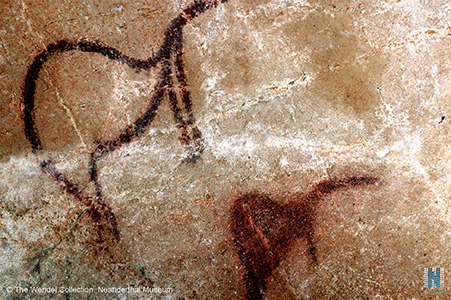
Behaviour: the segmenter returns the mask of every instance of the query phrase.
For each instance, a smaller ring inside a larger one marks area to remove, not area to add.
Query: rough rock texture
[[[147,59],[162,46],[166,27],[191,1],[59,1],[1,0],[0,8],[0,297],[10,299],[43,297],[64,299],[145,298],[231,299],[249,296],[245,268],[233,230],[232,207],[241,194],[259,192],[282,205],[301,197],[320,181],[367,175],[378,179],[374,184],[355,188],[345,188],[324,194],[315,212],[312,240],[316,249],[316,261],[309,256],[307,234],[294,241],[286,255],[265,282],[261,292],[269,299],[350,299],[449,298],[450,242],[450,133],[450,21],[448,1],[397,0],[363,1],[230,0],[211,8],[188,23],[183,29],[185,70],[195,121],[202,135],[203,150],[197,163],[187,161],[192,149],[180,143],[180,135],[166,95],[151,125],[138,137],[101,157],[96,166],[104,200],[116,217],[121,240],[102,249],[96,241],[96,230],[90,212],[40,167],[40,162],[51,159],[56,170],[91,196],[97,191],[89,176],[90,156],[98,141],[112,139],[144,112],[158,79],[159,68],[139,71],[99,54],[70,51],[50,58],[41,69],[36,84],[34,117],[43,148],[34,155],[24,133],[23,94],[26,73],[36,55],[58,40],[99,41],[137,59]],[[280,215],[256,208],[256,225],[247,219],[257,246],[267,250],[265,241],[279,230]],[[445,290],[441,293],[425,293],[423,286],[423,267],[445,267]],[[161,293],[101,293],[98,287],[125,287],[133,285],[167,289]],[[31,288],[90,287],[95,292],[73,291],[38,293]]]

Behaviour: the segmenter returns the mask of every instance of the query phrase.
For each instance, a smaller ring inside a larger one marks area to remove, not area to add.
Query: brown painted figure
[[[290,250],[296,240],[302,238],[307,241],[308,251],[313,263],[317,263],[317,252],[314,239],[315,232],[314,227],[317,208],[323,198],[334,191],[341,189],[374,184],[378,180],[374,177],[348,177],[336,180],[326,180],[317,184],[305,195],[293,200],[286,205],[281,205],[273,201],[267,194],[251,193],[240,196],[234,202],[231,212],[231,229],[239,256],[246,269],[244,277],[247,291],[246,298],[251,299],[259,299],[263,298],[267,280],[273,273]]]
[[[102,189],[98,179],[97,163],[102,157],[128,143],[142,134],[153,121],[159,107],[165,96],[168,96],[175,121],[181,132],[180,140],[190,153],[189,162],[196,162],[202,150],[201,133],[195,124],[190,93],[187,86],[186,76],[184,66],[183,39],[183,27],[193,19],[207,10],[227,1],[228,0],[196,0],[171,21],[164,34],[164,40],[159,50],[153,55],[147,59],[141,60],[123,54],[117,49],[96,42],[82,41],[61,40],[47,46],[46,50],[36,55],[26,74],[23,95],[23,113],[24,129],[26,137],[31,144],[33,153],[38,154],[43,149],[38,130],[45,130],[45,128],[37,128],[34,116],[36,84],[43,66],[50,57],[70,51],[77,51],[89,53],[98,53],[112,60],[117,61],[139,71],[154,68],[160,68],[159,79],[153,91],[146,110],[142,115],[129,125],[114,139],[97,141],[90,159],[89,178],[96,186],[96,196],[90,196],[55,168],[54,162],[50,159],[39,162],[42,171],[58,182],[67,193],[72,195],[78,202],[86,206],[97,233],[97,242],[101,250],[106,248],[108,244],[115,243],[121,239],[115,216],[102,196]]]

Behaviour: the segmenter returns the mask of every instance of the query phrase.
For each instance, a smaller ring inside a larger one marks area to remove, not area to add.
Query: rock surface
[[[49,58],[36,81],[34,118],[42,143],[42,151],[33,153],[24,133],[23,94],[26,73],[36,56],[57,40],[98,41],[134,58],[145,59],[155,54],[163,43],[166,27],[191,1],[3,1],[0,16],[0,296],[7,299],[26,298],[104,299],[108,295],[98,288],[135,286],[164,289],[159,291],[109,293],[112,297],[132,299],[156,298],[223,299],[243,298],[247,294],[246,271],[233,234],[232,205],[243,194],[258,192],[283,205],[306,194],[319,182],[355,176],[373,176],[378,181],[365,187],[340,189],[323,196],[315,212],[313,240],[317,258],[312,263],[305,236],[295,240],[287,254],[266,280],[262,293],[269,299],[300,299],[421,298],[445,296],[450,291],[445,279],[445,292],[432,294],[423,290],[423,268],[437,266],[450,269],[450,166],[449,104],[450,100],[450,21],[447,1],[363,1],[229,0],[205,11],[182,28],[185,71],[195,122],[202,135],[203,150],[198,161],[187,161],[193,150],[180,142],[180,135],[166,95],[153,121],[140,136],[101,157],[96,165],[104,200],[116,217],[121,239],[100,249],[90,211],[40,167],[40,162],[51,159],[55,168],[88,195],[95,195],[96,188],[89,176],[90,155],[98,143],[116,137],[145,111],[160,74],[158,68],[139,71],[99,54],[71,51]],[[254,226],[258,247],[278,229],[263,230],[267,220]],[[56,292],[32,290],[39,288],[64,288]],[[276,226],[279,218],[269,219]]]

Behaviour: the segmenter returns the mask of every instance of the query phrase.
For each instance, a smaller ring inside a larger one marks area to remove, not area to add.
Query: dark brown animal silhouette
[[[240,196],[234,201],[231,212],[231,230],[239,257],[246,269],[244,280],[246,284],[247,291],[246,298],[251,299],[262,299],[266,288],[266,282],[291,249],[295,241],[301,238],[307,240],[308,252],[313,262],[317,263],[317,252],[314,239],[316,210],[322,198],[339,189],[370,185],[378,180],[374,177],[349,177],[336,180],[326,180],[316,184],[306,195],[298,196],[286,205],[281,205],[273,201],[268,195],[256,193],[250,193]]]

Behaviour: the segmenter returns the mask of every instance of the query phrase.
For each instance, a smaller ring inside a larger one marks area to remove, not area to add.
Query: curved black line
[[[36,87],[36,81],[45,62],[52,56],[58,53],[77,50],[83,52],[94,53],[98,53],[108,58],[125,64],[134,69],[149,69],[156,66],[163,60],[170,60],[172,52],[177,52],[177,57],[176,62],[179,80],[182,86],[186,88],[186,79],[184,73],[182,54],[183,37],[182,32],[183,28],[187,23],[207,10],[216,6],[220,3],[224,3],[229,0],[213,1],[196,1],[185,9],[175,18],[171,21],[164,34],[164,41],[157,53],[147,59],[137,59],[123,54],[114,47],[107,46],[97,42],[60,40],[50,45],[35,57],[26,74],[25,83],[23,94],[23,118],[25,126],[25,134],[32,146],[33,153],[43,148],[35,125],[33,113],[34,109],[34,98]],[[145,126],[149,125],[152,119],[153,112],[148,111],[134,123],[139,126]],[[183,99],[188,115],[192,115],[190,98],[189,93],[184,92]],[[126,130],[126,133],[120,136],[124,141],[128,141],[137,134]]]

